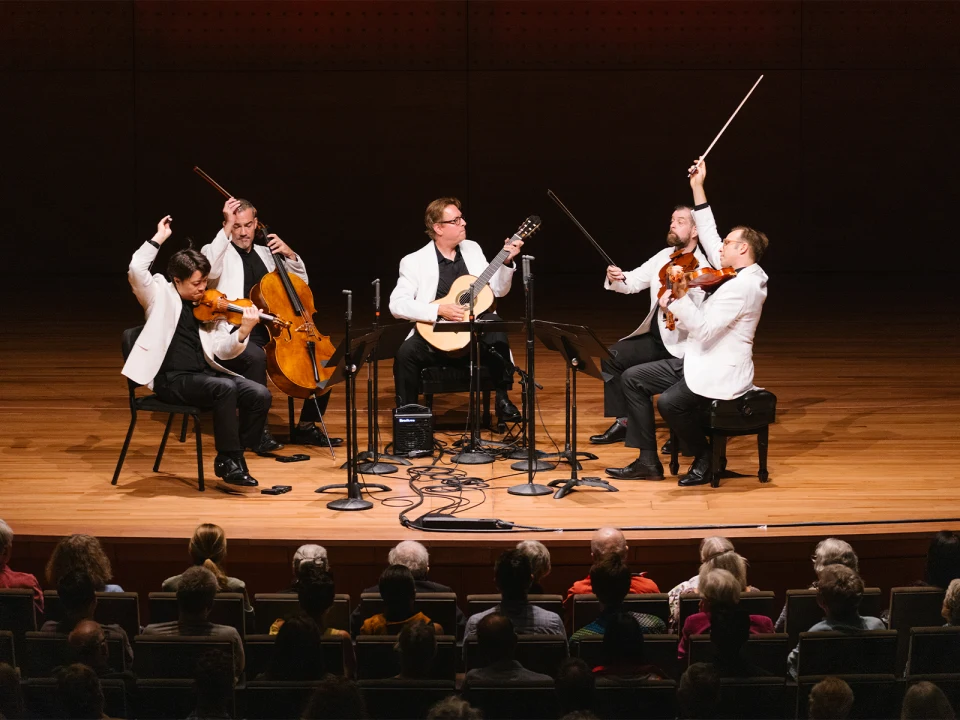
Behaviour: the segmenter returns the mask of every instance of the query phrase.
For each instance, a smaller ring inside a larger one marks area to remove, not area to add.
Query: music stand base
[[[579,486],[593,487],[605,490],[611,492],[618,492],[618,489],[599,477],[587,477],[583,478],[576,478],[560,479],[554,480],[549,483],[549,487],[559,487],[554,495],[554,499],[560,499],[562,498]]]
[[[527,496],[538,496],[551,494],[551,489],[544,485],[529,483],[523,483],[525,484],[518,485],[508,488],[507,492],[512,495]]]
[[[384,475],[398,472],[397,466],[382,462],[362,462],[357,465],[357,471],[362,474]]]
[[[392,463],[409,466],[413,464],[410,461],[404,458],[382,453],[375,453],[368,451],[364,451],[357,455],[356,460],[365,464],[369,464],[372,460],[379,464]],[[379,472],[365,470],[362,472],[373,472],[373,474],[387,474],[392,471]],[[340,469],[347,469],[348,461],[340,465]]]
[[[473,451],[463,451],[452,456],[453,461],[457,464],[470,465],[489,464],[493,463],[495,459],[493,455],[485,452]]]
[[[526,449],[519,449],[507,456],[507,459],[518,460],[527,460],[530,452]],[[535,457],[539,459],[544,457],[546,453],[540,450],[535,450]]]
[[[344,498],[338,500],[332,501],[327,504],[327,509],[342,511],[359,511],[371,509],[373,507],[373,503],[369,501],[361,499]]]
[[[539,459],[535,459],[533,468],[536,472],[554,470],[556,465]],[[511,464],[511,469],[521,471],[529,471],[530,467],[529,459],[525,459]]]

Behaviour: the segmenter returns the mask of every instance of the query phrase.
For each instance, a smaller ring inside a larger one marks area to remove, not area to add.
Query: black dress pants
[[[627,403],[624,397],[622,378],[624,372],[635,366],[660,360],[666,360],[674,358],[650,332],[645,334],[620,340],[609,347],[612,358],[604,358],[601,362],[602,370],[612,375],[611,379],[604,384],[604,417],[617,418],[627,416]]]
[[[174,404],[192,405],[213,410],[215,443],[218,453],[242,454],[245,448],[256,448],[259,444],[272,399],[270,391],[263,385],[243,377],[224,374],[211,369],[202,373],[174,372],[157,377],[154,384],[156,394],[162,401]]]
[[[655,419],[653,405],[653,395],[664,393],[683,380],[683,359],[672,358],[656,361],[628,368],[623,374],[622,381],[628,419],[625,446],[650,451],[656,451]]]
[[[247,378],[262,385],[267,386],[267,360],[263,347],[270,341],[270,337],[263,326],[259,326],[250,334],[247,346],[243,353],[232,359],[226,360],[216,359],[222,366]],[[309,399],[304,400],[300,416],[300,422],[315,422],[319,420],[321,413],[325,413],[329,400],[330,392],[316,397],[316,403]]]
[[[417,331],[415,333],[404,341],[398,350],[394,360],[393,369],[397,402],[398,407],[418,401],[418,394],[421,372],[424,368],[441,365],[449,367],[458,366],[469,368],[470,356],[469,351],[460,357],[436,350]],[[510,350],[506,332],[483,332],[480,337],[480,365],[486,367],[494,381],[497,390],[510,390],[513,382],[513,365],[510,359]],[[486,313],[481,317],[485,320],[501,320],[495,313]]]
[[[712,401],[693,392],[688,387],[686,381],[682,379],[660,395],[657,406],[661,415],[678,438],[681,445],[696,457],[701,457],[708,450],[708,442],[700,423],[701,410]]]

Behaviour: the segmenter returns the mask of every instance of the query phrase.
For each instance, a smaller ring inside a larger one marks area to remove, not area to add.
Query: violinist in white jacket
[[[150,269],[162,243],[171,236],[171,216],[166,216],[158,224],[156,234],[134,253],[129,266],[128,277],[134,293],[145,311],[146,322],[125,363],[122,374],[140,384],[151,386],[162,401],[180,405],[191,405],[213,410],[215,443],[218,452],[214,464],[215,473],[232,487],[243,489],[256,488],[258,484],[249,474],[244,458],[244,449],[258,446],[272,399],[270,392],[263,386],[237,375],[221,365],[218,359],[232,359],[244,353],[251,332],[260,320],[256,307],[245,308],[240,328],[233,332],[227,322],[200,323],[193,315],[193,308],[206,289],[210,265],[206,257],[192,248],[182,249],[173,254],[168,264],[169,281],[161,274],[151,274]]]

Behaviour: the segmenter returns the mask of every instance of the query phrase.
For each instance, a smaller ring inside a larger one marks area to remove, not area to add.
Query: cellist
[[[231,197],[223,205],[223,225],[212,243],[205,245],[200,251],[210,260],[211,268],[209,278],[210,286],[224,293],[230,298],[249,298],[251,289],[267,274],[277,269],[272,253],[280,253],[286,258],[288,269],[307,283],[308,277],[303,260],[276,234],[268,234],[265,245],[254,244],[257,227],[257,211],[250,201]],[[263,348],[271,339],[266,327],[258,324],[251,333],[251,343],[247,351],[234,359],[222,361],[224,366],[251,380],[267,386],[267,360]],[[315,424],[325,410],[329,401],[329,392],[316,398],[316,403],[311,399],[305,399],[298,424],[294,430],[291,442],[304,445],[328,446],[328,439]],[[257,452],[271,452],[282,447],[272,436],[266,424]],[[342,443],[342,438],[330,438],[330,444],[335,446]]]

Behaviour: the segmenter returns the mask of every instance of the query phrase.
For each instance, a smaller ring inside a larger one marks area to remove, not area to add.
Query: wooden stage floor
[[[960,389],[958,327],[954,302],[906,307],[900,297],[831,301],[826,280],[820,286],[796,278],[774,282],[756,343],[756,381],[779,395],[778,423],[770,429],[770,484],[757,482],[755,439],[743,437],[729,442],[729,468],[743,476],[724,480],[721,488],[679,488],[675,482],[617,481],[618,494],[585,489],[560,500],[511,496],[505,488],[526,480],[505,462],[467,468],[469,474],[488,483],[487,490],[463,489],[464,516],[498,518],[518,524],[567,530],[534,535],[554,543],[583,542],[584,530],[606,524],[641,528],[628,534],[643,541],[690,539],[709,534],[704,525],[732,526],[724,534],[750,538],[822,536],[834,531],[849,534],[928,534],[943,527],[960,528]],[[311,454],[310,462],[285,464],[254,456],[248,464],[262,485],[290,484],[294,491],[282,496],[230,496],[216,491],[212,463],[215,452],[208,419],[204,441],[208,491],[197,492],[194,444],[169,443],[161,473],[150,471],[165,418],[140,419],[118,487],[109,484],[129,419],[125,385],[120,374],[119,339],[122,328],[138,323],[138,309],[127,288],[111,281],[70,304],[91,312],[45,314],[51,322],[10,320],[0,356],[0,514],[22,537],[47,538],[80,531],[117,539],[184,538],[203,520],[222,524],[231,538],[270,542],[309,539],[332,544],[385,543],[407,538],[429,538],[433,543],[496,542],[490,535],[426,534],[402,528],[397,515],[413,496],[403,471],[383,479],[393,491],[374,495],[375,508],[361,513],[338,513],[325,508],[332,496],[312,492],[320,485],[344,480],[342,449],[333,463],[325,450],[296,448]],[[559,280],[538,295],[540,317],[589,324],[608,343],[629,332],[642,318],[646,300],[597,292],[595,278],[579,279],[586,301],[561,291]],[[595,450],[600,459],[586,462],[582,475],[603,475],[603,467],[626,465],[636,456],[621,446],[589,447],[587,437],[604,429],[601,383],[585,377],[579,387],[579,448]],[[562,361],[540,346],[537,357],[540,408],[551,437],[562,444],[564,380]],[[381,364],[380,418],[384,442],[389,442],[393,384],[389,361]],[[344,435],[343,393],[337,389],[326,420],[334,435]],[[449,419],[463,418],[466,396],[437,397],[437,407]],[[285,399],[277,390],[270,421],[280,435],[285,425]],[[342,310],[328,308],[322,315],[335,340],[342,335]],[[508,309],[512,318],[522,315],[519,283]],[[542,482],[570,474],[563,466],[537,476]],[[429,499],[412,517],[445,504],[441,499]],[[522,365],[523,341],[513,338],[514,352]],[[553,450],[545,433],[539,432],[539,448]],[[367,405],[364,381],[357,394],[361,409]],[[439,435],[448,445],[459,435]]]

